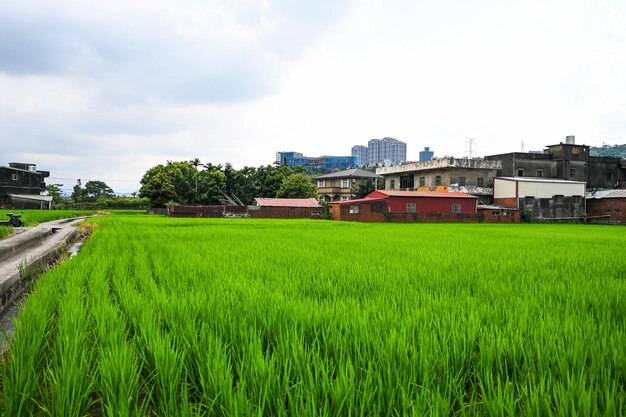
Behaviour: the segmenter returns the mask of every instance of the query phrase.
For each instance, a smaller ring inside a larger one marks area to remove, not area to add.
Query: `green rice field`
[[[79,255],[39,278],[17,320],[14,340],[2,364],[2,410],[6,416],[622,416],[626,413],[626,232],[620,227],[572,225],[424,224],[368,224],[306,220],[190,219],[120,215],[90,219],[99,225]]]

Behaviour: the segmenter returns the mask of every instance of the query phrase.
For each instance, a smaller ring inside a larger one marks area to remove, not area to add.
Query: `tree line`
[[[253,205],[255,198],[308,198],[317,196],[313,176],[322,173],[308,171],[303,167],[276,166],[244,167],[238,170],[229,163],[216,165],[209,163],[203,163],[198,159],[187,161],[171,161],[149,168],[142,177],[139,193],[134,193],[129,197],[117,197],[112,188],[102,181],[88,181],[83,185],[79,178],[69,199],[63,198],[58,184],[51,184],[47,188],[53,198],[53,206],[57,208],[73,207],[88,208],[132,208],[165,207],[173,204],[188,205],[206,205],[221,204],[228,199],[246,205]],[[355,198],[360,198],[375,190],[374,182],[370,179],[352,184],[352,193]]]
[[[293,198],[303,198],[316,197],[316,188],[311,178],[303,167],[273,166],[247,167],[237,170],[230,163],[214,165],[210,163],[202,163],[197,159],[189,161],[168,161],[148,169],[141,180],[140,197],[149,199],[151,207],[164,207],[171,204],[194,205],[204,205],[221,204],[227,197],[248,205],[254,204],[254,198],[272,198],[276,197]]]

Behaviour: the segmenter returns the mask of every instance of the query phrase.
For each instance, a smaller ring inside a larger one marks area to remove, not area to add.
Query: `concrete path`
[[[75,226],[88,217],[65,219],[42,223],[37,226],[0,241],[0,313],[12,304],[22,291],[23,287],[20,277],[20,269],[30,269],[45,265],[55,259],[59,254],[63,244],[68,245],[78,232]]]

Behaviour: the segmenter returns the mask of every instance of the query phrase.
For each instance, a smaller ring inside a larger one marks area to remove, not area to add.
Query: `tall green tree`
[[[287,177],[282,183],[275,197],[292,198],[316,198],[316,188],[310,177],[301,173],[293,174]]]
[[[50,184],[46,186],[46,190],[49,192],[53,199],[52,200],[52,207],[57,206],[63,202],[63,199],[60,186],[62,186],[62,184]]]
[[[225,176],[221,169],[221,165],[203,164],[197,159],[190,161],[169,161],[164,165],[158,165],[148,170],[141,179],[140,197],[149,198],[153,207],[163,207],[171,202],[178,204],[190,205],[197,204],[218,204],[225,189]]]
[[[88,181],[85,185],[85,193],[88,201],[96,201],[100,198],[112,198],[115,196],[112,188],[108,186],[105,182],[101,181]]]

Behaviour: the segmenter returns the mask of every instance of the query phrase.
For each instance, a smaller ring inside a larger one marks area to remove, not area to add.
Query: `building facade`
[[[356,165],[359,166],[367,165],[368,163],[368,147],[361,145],[354,145],[351,150],[352,156],[356,156],[357,160],[356,161]]]
[[[429,147],[425,147],[424,150],[419,152],[419,161],[421,162],[425,161],[429,161],[433,159],[434,153],[435,152],[430,151],[430,149]]]
[[[340,220],[370,222],[383,222],[387,221],[408,222],[461,222],[465,221],[474,222],[483,221],[484,217],[478,214],[477,197],[462,193],[411,191],[398,191],[378,190],[361,199],[332,204],[331,216],[332,220]]]
[[[491,204],[493,194],[493,180],[501,166],[500,161],[491,161],[463,158],[443,158],[429,161],[415,162],[408,162],[394,166],[377,168],[376,173],[385,178],[385,190],[405,190],[434,189],[438,187],[447,186],[448,191],[468,193],[479,197],[481,204]]]
[[[354,198],[352,191],[352,186],[359,181],[372,179],[376,185],[376,180],[381,177],[375,174],[375,173],[359,169],[352,169],[318,176],[314,178],[317,188],[317,192],[319,200],[325,202],[330,202],[345,201]]]
[[[626,190],[605,190],[588,193],[586,197],[586,212],[588,221],[618,224],[626,224]]]
[[[394,164],[406,161],[406,143],[390,137],[385,137],[382,139],[372,139],[368,141],[368,165],[375,165],[382,162],[387,162]]]
[[[515,208],[535,219],[552,219],[579,218],[585,215],[585,183],[580,181],[573,181],[544,178],[512,177],[499,177],[494,179],[494,203],[504,207]]]
[[[589,190],[596,190],[626,187],[626,160],[617,158],[589,156],[589,146],[575,144],[572,137],[568,137],[570,143],[563,143],[547,146],[543,153],[524,153],[518,152],[485,156],[485,160],[502,161],[502,167],[496,174],[500,177],[528,177],[557,179],[584,182]]]
[[[0,205],[7,207],[20,208],[49,208],[52,198],[48,196],[44,196],[41,194],[47,194],[46,189],[45,178],[49,177],[50,172],[37,170],[35,164],[13,162],[6,166],[0,166]]]
[[[287,152],[276,152],[276,163],[279,165],[285,165],[290,167],[301,166],[307,169],[316,170],[322,170],[331,171],[337,169],[342,170],[357,166],[357,157],[352,155],[350,156],[332,156],[310,157],[304,156],[302,153],[289,151]]]

